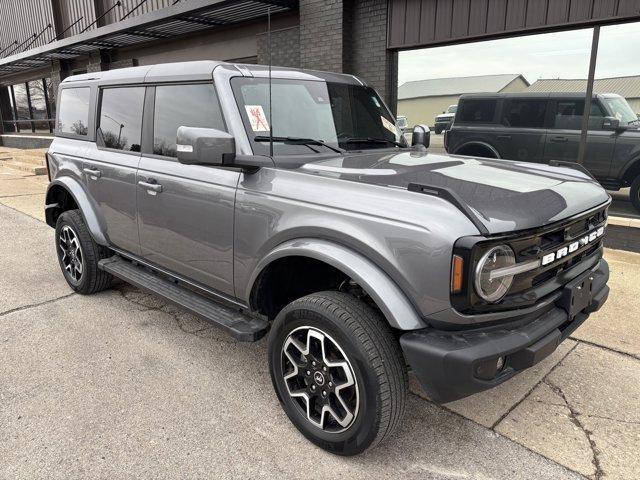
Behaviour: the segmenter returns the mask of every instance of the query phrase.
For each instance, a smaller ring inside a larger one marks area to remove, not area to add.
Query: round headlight
[[[496,302],[502,299],[506,294],[511,286],[514,277],[513,275],[499,276],[491,275],[491,272],[505,267],[509,267],[515,265],[515,256],[513,250],[507,246],[500,245],[492,248],[482,256],[476,268],[475,283],[475,287],[478,295],[488,302]]]

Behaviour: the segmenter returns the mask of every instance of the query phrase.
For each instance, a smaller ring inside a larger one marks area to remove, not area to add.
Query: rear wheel
[[[272,380],[280,402],[289,418],[303,435],[320,447],[339,455],[355,455],[389,437],[403,417],[407,391],[407,375],[405,365],[399,346],[390,329],[380,314],[358,299],[340,292],[321,292],[298,299],[283,309],[274,322],[269,339],[269,361]]]
[[[631,202],[636,210],[640,211],[640,175],[635,178],[635,179],[631,185],[630,192],[630,198]]]
[[[92,294],[108,288],[112,280],[112,276],[98,268],[98,261],[109,256],[109,250],[95,243],[89,231],[79,210],[69,210],[61,214],[57,220],[55,234],[56,249],[60,266],[66,281],[72,289],[82,294]]]

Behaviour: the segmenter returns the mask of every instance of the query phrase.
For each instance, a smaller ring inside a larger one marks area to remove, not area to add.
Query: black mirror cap
[[[602,128],[605,130],[610,130],[614,131],[622,129],[621,128],[621,127],[619,119],[615,117],[604,117],[603,120],[602,124]]]
[[[185,164],[215,165],[220,166],[232,162],[235,155],[235,140],[232,134],[216,129],[181,126],[177,132],[177,157],[179,162]]]
[[[421,145],[428,149],[430,142],[430,128],[426,125],[416,125],[413,129],[411,144],[413,146],[417,145]]]

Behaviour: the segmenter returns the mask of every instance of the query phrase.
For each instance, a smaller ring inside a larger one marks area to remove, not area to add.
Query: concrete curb
[[[631,218],[616,216],[608,216],[608,225],[614,225],[623,227],[640,228],[640,219]]]

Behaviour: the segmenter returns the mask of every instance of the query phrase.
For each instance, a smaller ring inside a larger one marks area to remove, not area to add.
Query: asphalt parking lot
[[[632,479],[640,477],[640,325],[637,313],[640,309],[640,255],[616,250],[605,251],[612,271],[610,301],[544,362],[496,389],[442,407],[432,404],[413,384],[406,421],[397,436],[385,444],[356,458],[335,457],[309,444],[288,421],[273,394],[266,363],[266,341],[250,344],[237,343],[212,327],[151,296],[123,284],[89,298],[71,293],[60,274],[53,246],[53,230],[42,222],[46,178],[23,175],[0,166],[0,437],[0,478],[149,478],[307,478],[550,479],[581,478]]]

